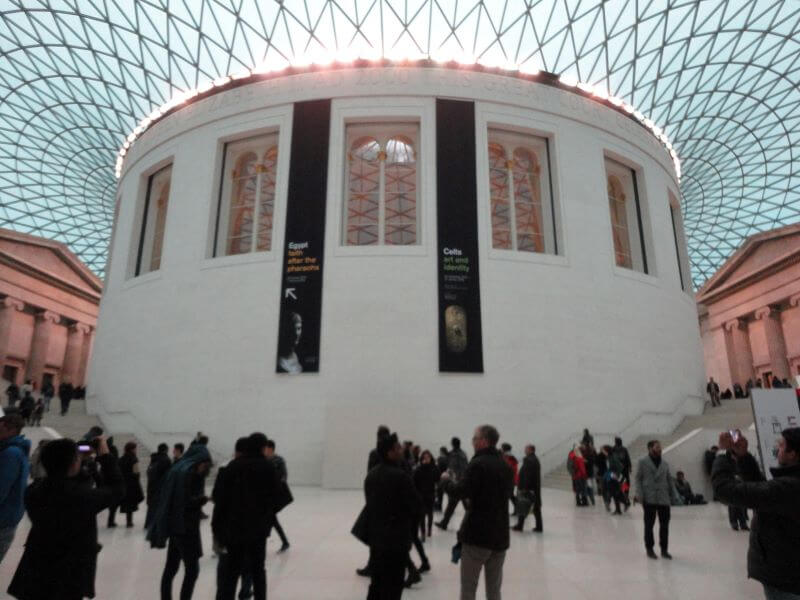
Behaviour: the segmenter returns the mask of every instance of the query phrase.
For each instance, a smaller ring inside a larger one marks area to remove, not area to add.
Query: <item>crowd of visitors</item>
[[[250,598],[266,599],[266,540],[275,528],[283,553],[291,547],[277,514],[292,501],[286,462],[276,451],[276,443],[261,432],[237,440],[232,461],[220,467],[210,497],[206,493],[206,480],[212,465],[207,436],[200,433],[187,446],[160,444],[146,469],[146,491],[142,486],[136,442],[125,443],[121,457],[99,427],[92,428],[79,442],[63,439],[41,442],[30,457],[31,444],[21,432],[27,421],[19,407],[0,418],[0,562],[4,557],[26,510],[31,523],[24,550],[7,590],[19,600],[93,597],[98,554],[97,514],[108,509],[110,528],[117,509],[126,516],[126,527],[133,527],[133,515],[144,500],[148,508],[143,523],[151,547],[167,549],[158,592],[162,600],[172,599],[174,578],[183,566],[180,600],[192,598],[203,552],[200,531],[204,505],[212,501],[211,529],[217,565],[216,599]],[[460,599],[473,600],[483,571],[487,600],[500,600],[504,565],[512,531],[521,532],[529,513],[534,512],[534,532],[543,533],[540,465],[534,444],[527,444],[521,464],[493,425],[480,425],[472,436],[473,456],[468,460],[457,437],[435,460],[432,452],[408,441],[403,443],[385,425],[378,428],[376,446],[370,452],[364,486],[365,504],[351,531],[370,548],[369,563],[358,573],[370,577],[367,600],[399,599],[404,589],[418,583],[431,566],[423,544],[432,534],[432,524],[446,530],[459,502],[465,508],[450,558],[460,565]],[[800,531],[800,428],[784,429],[777,450],[778,467],[767,482],[740,431],[725,431],[703,459],[711,470],[715,499],[729,505],[732,528],[751,531],[748,575],[762,583],[767,600],[797,598],[800,590],[795,547]],[[596,451],[593,436],[587,429],[569,453],[568,462],[577,507],[586,507],[601,497],[608,512],[619,514],[630,508],[629,489],[633,482],[632,503],[643,505],[645,555],[656,560],[654,528],[658,520],[660,558],[671,559],[668,537],[672,505],[705,504],[680,470],[674,478],[657,439],[647,443],[648,452],[632,470],[630,455],[620,438]],[[442,521],[432,523],[438,500],[448,496]],[[414,546],[421,560],[418,567],[410,555]],[[746,509],[755,511],[749,528]]]
[[[754,380],[752,378],[747,381],[744,388],[737,382],[733,384],[732,388],[727,388],[721,392],[719,384],[711,376],[706,386],[706,392],[709,396],[712,407],[721,405],[721,400],[740,399],[750,397],[752,388],[760,389],[763,388],[782,389],[783,388],[792,389],[796,387],[786,378],[782,378],[768,373],[764,375],[764,378],[759,377]]]

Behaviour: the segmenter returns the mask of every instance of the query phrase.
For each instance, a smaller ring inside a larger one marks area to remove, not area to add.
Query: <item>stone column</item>
[[[54,325],[60,321],[60,316],[50,311],[42,311],[36,315],[32,342],[27,364],[26,377],[36,384],[37,392],[40,388],[52,332]]]
[[[759,309],[755,312],[756,319],[762,321],[764,326],[764,333],[766,340],[772,372],[775,377],[782,378],[788,378],[790,374],[787,358],[786,347],[780,320],[780,313],[771,307],[767,306]]]
[[[746,321],[742,319],[734,319],[725,323],[724,327],[730,342],[730,347],[729,362],[731,366],[731,371],[733,383],[739,383],[744,390],[748,379],[755,380],[754,375],[753,360],[748,331],[748,325]]]
[[[83,357],[83,349],[85,342],[85,336],[91,330],[88,325],[81,323],[76,323],[69,327],[66,347],[64,359],[61,371],[61,382],[68,381],[74,385],[79,385],[77,381],[80,373],[81,361]]]
[[[21,300],[7,296],[0,301],[0,367],[1,369],[8,354],[11,340],[11,334],[12,326],[16,313],[23,310],[25,304]]]
[[[90,359],[95,335],[95,328],[87,325],[83,341],[81,357],[76,375],[76,379],[72,384],[76,386],[86,386],[86,375],[88,368],[88,363]]]

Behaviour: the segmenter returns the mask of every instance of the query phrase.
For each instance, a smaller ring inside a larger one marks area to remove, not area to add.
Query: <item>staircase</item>
[[[703,415],[687,416],[671,434],[661,434],[641,435],[627,446],[633,465],[637,463],[638,459],[647,454],[647,442],[652,439],[658,439],[661,443],[662,448],[666,448],[696,429],[701,428],[715,429],[721,431],[727,429],[738,428],[744,430],[751,426],[753,419],[750,398],[740,399],[722,400],[722,406],[714,407],[707,403]],[[545,475],[542,481],[542,487],[571,491],[572,487],[571,477],[566,469],[566,454],[563,463],[556,469]]]

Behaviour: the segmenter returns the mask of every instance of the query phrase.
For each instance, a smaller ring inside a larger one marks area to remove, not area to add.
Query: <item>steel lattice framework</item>
[[[314,57],[345,53],[360,56],[460,57],[491,65],[513,65],[552,72],[598,86],[632,104],[666,131],[683,161],[681,192],[695,286],[703,283],[749,234],[800,220],[800,173],[792,152],[800,140],[800,2],[793,0],[50,0],[0,0],[0,226],[64,241],[97,273],[103,270],[112,220],[115,187],[114,166],[118,149],[139,121],[174,95],[210,80],[265,64],[278,65],[305,63]]]

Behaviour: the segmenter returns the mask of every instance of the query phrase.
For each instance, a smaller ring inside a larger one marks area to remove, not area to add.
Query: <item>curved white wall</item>
[[[547,466],[562,461],[561,448],[586,425],[596,432],[634,434],[671,428],[687,410],[698,410],[704,374],[694,298],[681,289],[667,193],[678,189],[669,157],[650,133],[618,112],[567,91],[498,75],[442,69],[373,68],[298,75],[246,85],[196,102],[166,118],[139,140],[128,154],[119,188],[120,200],[89,382],[90,405],[112,430],[132,431],[148,443],[185,440],[199,429],[211,434],[211,447],[219,457],[230,453],[236,437],[260,429],[278,441],[279,452],[287,458],[292,482],[344,486],[360,486],[376,426],[382,422],[433,451],[455,434],[468,446],[474,425],[491,421],[520,453],[525,442],[535,442]],[[468,99],[476,101],[480,265],[484,374],[438,373],[435,133],[435,97]],[[319,373],[293,377],[274,373],[293,101],[333,97]],[[341,247],[343,121],[360,117],[390,117],[404,114],[421,122],[420,246],[398,249]],[[487,124],[500,124],[549,136],[561,256],[524,255],[491,249],[486,162]],[[208,259],[218,196],[221,141],[280,126],[279,167],[272,252]],[[650,276],[615,267],[603,158],[607,154],[637,167]],[[142,200],[145,175],[171,160],[174,167],[160,271],[132,278],[129,269],[138,236],[137,206]]]

